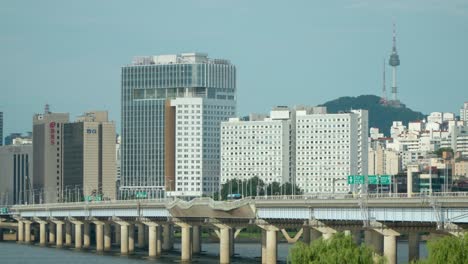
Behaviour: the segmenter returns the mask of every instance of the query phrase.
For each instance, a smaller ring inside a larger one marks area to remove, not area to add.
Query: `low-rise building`
[[[34,190],[33,185],[34,178],[33,177],[33,149],[32,145],[10,145],[0,147],[0,205],[21,204],[25,204],[32,203],[34,197],[40,198],[40,194],[38,190]]]

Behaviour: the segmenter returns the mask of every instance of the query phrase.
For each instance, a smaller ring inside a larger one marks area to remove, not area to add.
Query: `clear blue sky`
[[[413,109],[428,113],[432,111],[447,111],[456,112],[468,98],[468,0],[420,0],[262,1],[245,0],[139,1],[82,0],[78,1],[12,1],[0,0],[0,109],[5,115],[5,133],[31,131],[32,115],[43,111],[43,104],[49,103],[53,112],[70,112],[73,117],[87,110],[109,110],[111,118],[120,124],[120,67],[130,62],[133,56],[167,54],[197,51],[209,53],[210,57],[230,59],[238,68],[238,108],[240,116],[252,112],[267,112],[274,105],[318,104],[342,96],[355,96],[363,94],[380,94],[381,85],[382,59],[387,60],[391,50],[392,21],[397,23],[398,46],[401,62],[398,79],[401,100]]]

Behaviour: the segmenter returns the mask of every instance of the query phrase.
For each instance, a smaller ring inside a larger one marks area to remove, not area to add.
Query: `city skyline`
[[[112,120],[120,120],[119,69],[135,55],[148,54],[171,54],[187,52],[206,52],[215,57],[226,57],[239,67],[238,82],[238,115],[245,115],[252,112],[263,112],[276,105],[316,105],[342,96],[381,93],[381,62],[392,50],[392,22],[397,24],[398,52],[404,63],[399,69],[399,99],[410,108],[428,114],[432,111],[447,111],[457,113],[458,106],[463,104],[467,77],[462,68],[468,56],[464,48],[468,42],[465,34],[468,23],[468,6],[458,1],[422,1],[385,3],[381,1],[352,1],[320,5],[300,2],[290,5],[271,5],[263,10],[265,2],[191,1],[182,5],[175,3],[164,4],[144,2],[138,6],[119,2],[110,10],[102,3],[75,3],[72,7],[59,2],[43,2],[38,6],[32,1],[26,9],[23,3],[10,2],[2,8],[0,22],[11,26],[0,29],[2,62],[0,62],[2,95],[13,100],[1,100],[0,111],[4,112],[4,136],[14,132],[32,131],[31,117],[40,111],[45,103],[51,104],[53,111],[68,112],[74,117],[83,111],[95,109],[108,109]],[[155,13],[158,9],[176,10],[181,19],[171,20],[170,15]],[[443,91],[445,100],[441,101],[439,92]],[[122,125],[117,121],[118,132]],[[357,62],[363,67],[353,67]],[[199,17],[195,13],[207,14]]]

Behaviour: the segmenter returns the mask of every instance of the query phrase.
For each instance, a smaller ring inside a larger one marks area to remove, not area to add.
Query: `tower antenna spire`
[[[401,106],[401,105],[397,97],[397,93],[396,74],[396,67],[400,65],[400,61],[396,46],[396,26],[394,22],[393,25],[393,41],[392,52],[389,59],[389,65],[392,66],[392,89],[391,91],[392,95],[392,99],[391,104],[395,106]]]

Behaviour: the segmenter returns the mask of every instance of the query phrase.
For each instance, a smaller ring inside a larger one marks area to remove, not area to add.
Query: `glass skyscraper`
[[[235,115],[236,109],[236,68],[229,61],[221,59],[209,59],[206,54],[196,53],[188,53],[177,55],[165,55],[134,58],[132,64],[122,67],[121,80],[122,117],[121,168],[121,197],[155,197],[164,195],[164,191],[169,191],[169,195],[194,197],[217,191],[219,184],[219,169],[220,157],[219,153],[220,123]]]

